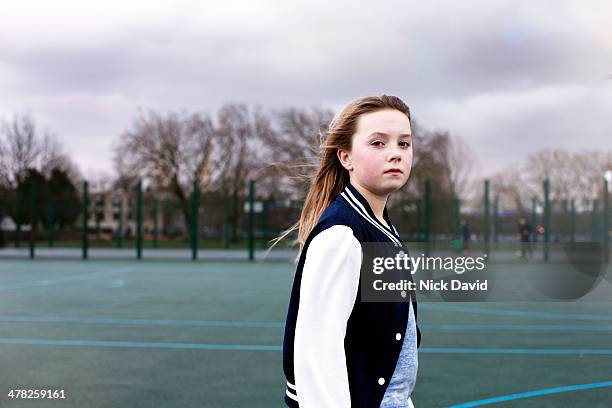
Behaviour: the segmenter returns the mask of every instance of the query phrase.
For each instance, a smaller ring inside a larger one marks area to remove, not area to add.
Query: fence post
[[[248,209],[248,252],[249,260],[252,261],[254,260],[254,199],[255,191],[254,180],[249,180]]]
[[[117,234],[117,246],[120,248],[124,247],[123,246],[123,205],[124,201],[123,197],[119,199],[118,229]]]
[[[190,204],[191,223],[190,228],[191,244],[192,260],[197,260],[198,240],[198,192],[198,184],[197,180],[194,180],[192,190]]]
[[[609,244],[609,189],[608,180],[604,179],[603,199],[602,208],[603,217],[602,234],[602,240],[604,248],[604,259],[607,263],[609,259],[609,253],[610,249]]]
[[[603,193],[602,202],[602,240],[606,245],[609,240],[609,189],[608,180],[604,179]]]
[[[157,249],[159,245],[158,238],[158,201],[156,197],[157,196],[153,196],[152,208],[153,228],[153,246]]]
[[[47,233],[48,245],[49,248],[53,247],[54,231],[53,232],[54,216],[53,200],[49,190],[48,183],[45,183],[45,192],[46,202],[45,221]]]
[[[0,223],[4,218],[4,217],[8,212],[8,207],[4,201],[0,200]],[[2,248],[6,246],[5,235],[3,230],[0,226],[0,248]]]
[[[571,242],[571,231],[572,227],[571,225],[572,221],[571,206],[571,200],[568,198],[563,200],[564,222],[563,221],[564,228],[564,232],[563,234],[564,238],[564,242]]]
[[[537,241],[537,235],[536,231],[537,225],[537,211],[536,213],[537,205],[537,198],[533,196],[532,201],[531,223],[532,224],[531,239],[532,243]]]
[[[550,228],[550,200],[549,196],[550,188],[550,183],[548,179],[545,179],[543,183],[544,195],[544,212],[543,216],[544,232],[544,260],[547,262],[549,259]]]
[[[21,234],[22,212],[22,206],[20,196],[21,192],[18,185],[16,192],[16,199],[15,203],[16,207],[16,228],[14,240],[15,247],[18,248],[21,246]]]
[[[263,200],[262,205],[261,223],[262,235],[262,248],[265,249],[267,248],[268,228],[268,200]]]
[[[596,242],[597,240],[597,221],[598,203],[598,199],[594,199],[592,203],[591,220],[591,238],[592,242]]]
[[[30,259],[34,259],[35,255],[35,237],[36,215],[36,184],[35,179],[33,176],[30,180],[29,200],[30,202],[30,226],[29,249],[29,255]]]
[[[575,199],[571,199],[570,210],[570,242],[575,242],[576,226],[576,216]]]
[[[496,196],[494,200],[493,211],[493,223],[494,241],[496,245],[498,242],[499,227],[498,222],[499,222],[498,215],[498,196]]]
[[[223,245],[225,249],[228,249],[230,245],[230,236],[229,238],[230,230],[229,220],[230,206],[230,200],[227,196],[224,198],[223,221]]]
[[[423,227],[422,224],[422,199],[418,199],[416,202],[417,206],[417,241],[421,242],[422,238]]]
[[[489,233],[489,212],[490,214],[489,205],[489,195],[490,183],[487,178],[484,182],[484,195],[483,199],[484,203],[483,208],[484,206],[483,213],[483,232],[484,248],[484,252],[488,255],[490,250],[489,245],[490,238]]]
[[[426,179],[424,183],[424,227],[425,249],[425,256],[429,256],[430,247],[432,231],[431,230],[431,185],[430,180]]]
[[[82,259],[88,259],[88,227],[89,205],[88,186],[88,182],[84,180],[83,185],[83,217],[82,215],[83,220],[82,229]]]
[[[461,239],[461,228],[460,224],[461,214],[460,205],[461,207],[460,199],[456,197],[453,199],[454,215],[455,220],[454,225],[454,233],[455,239]]]
[[[136,216],[136,239],[137,259],[140,260],[142,259],[142,247],[143,243],[142,234],[142,180],[139,180],[137,184],[137,193]]]

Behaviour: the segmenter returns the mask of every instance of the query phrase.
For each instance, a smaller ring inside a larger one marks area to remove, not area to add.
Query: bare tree
[[[13,186],[18,186],[25,179],[28,168],[36,168],[42,150],[42,146],[40,141],[36,134],[35,122],[29,114],[15,115],[11,123],[4,122],[2,127],[4,139],[0,141],[0,172],[4,181]]]
[[[502,171],[494,175],[491,179],[491,190],[493,201],[497,200],[499,209],[507,208],[508,209],[514,209],[520,212],[526,212],[534,190],[526,185],[524,173],[515,165],[510,165]],[[477,207],[482,208],[482,189],[480,189],[480,193],[477,197],[478,203]]]
[[[500,196],[500,203],[526,213],[533,197],[543,197],[543,181],[547,178],[550,182],[550,200],[560,202],[578,198],[579,202],[592,200],[597,197],[602,188],[604,174],[606,170],[612,169],[612,151],[594,151],[572,152],[561,150],[544,149],[530,154],[523,162],[515,163],[492,177],[492,188],[494,195]]]
[[[132,124],[132,128],[121,135],[121,139],[115,147],[114,161],[117,172],[123,180],[149,179],[156,186],[171,193],[177,200],[184,218],[185,226],[189,226],[189,211],[188,198],[193,180],[198,181],[202,189],[206,189],[210,181],[210,158],[214,140],[216,136],[212,121],[208,114],[196,113],[190,115],[173,113],[161,114],[149,109],[147,113],[141,112]]]
[[[612,150],[607,151],[589,151],[574,153],[572,159],[572,173],[574,174],[575,186],[574,196],[578,198],[589,199],[596,198],[602,187],[603,177],[606,171],[612,171]]]
[[[527,181],[534,194],[541,193],[543,179],[550,179],[552,201],[574,198],[592,199],[596,197],[602,185],[605,171],[612,168],[612,151],[586,151],[573,153],[562,150],[543,150],[534,153],[528,157],[525,166],[525,174],[529,174]]]
[[[570,152],[562,150],[553,150],[547,149],[530,154],[527,158],[525,164],[525,182],[534,194],[542,190],[542,183],[545,178],[551,180],[551,200],[568,198],[573,195],[572,188],[575,175],[572,170],[572,156]]]
[[[62,171],[68,175],[71,181],[75,184],[80,180],[82,180],[83,176],[77,166],[71,158],[65,151],[63,146],[60,144],[55,135],[45,133],[42,140],[42,146],[40,158],[40,170],[48,179],[54,169]]]
[[[303,198],[306,193],[308,178],[319,163],[320,146],[323,140],[328,125],[333,117],[333,111],[313,107],[306,109],[292,107],[274,112],[273,121],[265,130],[258,133],[262,142],[262,151],[261,160],[269,165],[264,173],[266,179],[272,182],[272,191],[282,191],[282,195],[296,199]]]
[[[9,186],[16,187],[20,185],[26,176],[28,169],[36,169],[48,178],[54,168],[66,172],[74,182],[80,178],[80,171],[65,152],[55,136],[45,132],[42,136],[38,133],[33,117],[28,113],[15,115],[11,122],[3,122],[0,137],[0,181]]]
[[[406,192],[411,195],[415,195],[420,196],[423,192],[423,181],[428,180],[441,193],[448,195],[452,195],[451,168],[449,161],[449,133],[440,131],[432,132],[425,129],[420,126],[413,119],[412,133],[413,131],[413,154],[414,152],[409,188]]]
[[[253,170],[255,163],[253,159],[255,138],[253,125],[248,108],[244,105],[228,104],[221,107],[217,113],[217,125],[216,132],[219,143],[214,145],[213,169],[212,176],[215,181],[214,185],[225,196],[231,196],[235,198],[243,193],[249,172]]]
[[[456,197],[460,197],[468,199],[473,190],[474,176],[474,171],[476,167],[476,159],[471,149],[464,138],[457,136],[449,137],[449,145],[447,150],[449,170],[449,182],[451,194]]]
[[[238,221],[242,210],[242,204],[245,198],[245,193],[248,179],[253,178],[256,171],[257,162],[256,158],[258,154],[255,118],[245,104],[225,104],[218,109],[216,119],[216,129],[217,141],[214,145],[211,160],[211,180],[211,191],[203,199],[211,203],[218,198],[219,204],[227,205],[226,199],[231,199],[228,215],[232,238],[237,236]],[[217,211],[216,223],[220,226],[221,222],[221,212]]]

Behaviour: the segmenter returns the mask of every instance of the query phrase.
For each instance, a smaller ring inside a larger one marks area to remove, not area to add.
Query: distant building
[[[7,215],[1,220],[0,221],[0,230],[5,231],[15,231],[17,230],[17,226],[13,219],[9,216]],[[30,229],[30,225],[28,224],[22,224],[20,228],[21,228],[21,231],[29,231]]]
[[[124,235],[131,236],[135,235],[136,229],[136,215],[137,210],[136,205],[137,197],[133,194],[127,194],[120,190],[90,194],[89,201],[88,230],[95,231],[99,225],[100,231],[109,232],[116,232],[120,225],[119,221],[121,216],[123,223],[122,227]],[[143,192],[142,196],[142,227],[143,233],[148,233],[153,232],[154,228],[153,209],[153,192]],[[164,223],[161,206],[161,201],[158,196],[157,221],[157,227],[159,232],[163,231],[164,227]],[[82,225],[82,216],[80,216],[75,225]]]

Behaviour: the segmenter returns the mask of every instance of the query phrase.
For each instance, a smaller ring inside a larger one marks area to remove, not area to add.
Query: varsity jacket
[[[362,243],[387,242],[391,245],[403,246],[397,231],[389,219],[386,207],[382,215],[388,227],[377,219],[367,201],[349,182],[341,194],[336,197],[325,210],[307,239],[300,255],[294,279],[286,321],[283,348],[283,365],[286,382],[284,400],[287,406],[294,408],[378,408],[394,371],[401,349],[408,319],[410,301],[416,318],[417,306],[413,291],[409,301],[381,302],[361,302],[361,275],[368,272],[363,258]],[[417,325],[417,345],[420,345],[420,331]]]

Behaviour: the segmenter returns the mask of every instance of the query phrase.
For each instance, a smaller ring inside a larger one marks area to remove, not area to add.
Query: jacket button
[[[380,378],[379,378],[378,382],[380,385],[384,385],[385,381],[386,380],[382,377]]]
[[[401,333],[397,333],[396,335],[396,339],[397,341],[401,340],[402,336]]]

